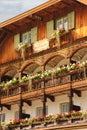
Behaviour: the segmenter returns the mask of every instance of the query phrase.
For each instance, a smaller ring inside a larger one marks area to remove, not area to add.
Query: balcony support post
[[[72,84],[70,84],[70,91],[68,97],[69,95],[69,111],[72,111],[73,109],[73,93],[72,88]]]
[[[22,119],[22,108],[23,104],[22,99],[22,94],[21,87],[19,87],[19,93],[20,97],[19,102],[19,119]]]
[[[44,93],[43,96],[41,100],[43,104],[43,115],[46,115],[46,97]]]
[[[41,84],[42,91],[43,97],[42,96],[43,108],[43,115],[46,115],[46,101],[45,88],[45,82],[44,80]],[[45,66],[43,64],[41,67],[42,74],[43,74],[45,70]]]
[[[86,78],[86,67],[84,67],[84,78]]]

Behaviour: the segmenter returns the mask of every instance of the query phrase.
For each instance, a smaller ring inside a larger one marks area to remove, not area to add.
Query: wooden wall
[[[2,44],[1,43],[0,50],[0,64],[3,63],[8,62],[14,60],[18,58],[18,53],[16,53],[14,49],[14,45],[13,40],[14,42],[14,38],[11,34],[8,38],[9,39],[5,39],[7,40]]]
[[[85,7],[83,7],[76,9],[76,28],[73,30],[72,31],[73,39],[75,40],[85,36],[87,36],[87,6]],[[14,50],[14,36],[10,35],[6,41],[0,46],[0,64],[3,63],[11,61],[19,58],[19,54]],[[38,30],[38,40],[40,40],[46,37],[46,23],[40,22],[38,25],[39,29]]]

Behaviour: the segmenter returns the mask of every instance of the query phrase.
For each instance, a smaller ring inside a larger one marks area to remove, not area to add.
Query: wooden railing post
[[[28,86],[28,93],[31,89],[32,91],[32,79],[29,79]]]
[[[84,67],[84,78],[86,78],[86,67]]]
[[[45,89],[45,82],[43,82],[45,81],[41,82],[41,89],[42,87],[44,91]],[[41,73],[43,74],[45,70],[45,66],[41,66]]]
[[[21,75],[21,71],[18,72],[19,76],[19,82],[21,80],[22,76]]]

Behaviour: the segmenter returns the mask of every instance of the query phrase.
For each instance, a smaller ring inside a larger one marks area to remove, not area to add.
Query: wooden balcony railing
[[[16,95],[20,93],[20,89],[19,89],[21,86],[21,92],[23,93],[27,93],[33,91],[39,90],[42,89],[42,85],[44,82],[44,85],[45,89],[49,87],[49,88],[52,87],[58,86],[69,83],[71,82],[73,85],[73,82],[82,80],[86,79],[87,73],[87,69],[81,68],[83,69],[78,69],[70,71],[71,72],[66,72],[58,74],[54,76],[49,76],[45,78],[41,79],[38,79],[32,80],[31,84],[29,81],[23,82],[25,83],[20,83],[13,85],[10,86],[6,88],[2,88],[1,91],[1,97],[3,98]]]

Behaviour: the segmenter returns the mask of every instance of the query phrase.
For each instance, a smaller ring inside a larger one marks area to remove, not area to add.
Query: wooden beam
[[[32,106],[32,101],[28,100],[23,100],[22,98],[22,102],[24,102],[30,106]]]
[[[51,95],[46,95],[46,98],[49,98],[53,103],[55,101],[55,97]]]
[[[75,0],[83,4],[87,5],[87,0]]]
[[[17,28],[21,27],[20,26],[15,24],[16,23],[12,23],[13,26]]]
[[[73,94],[74,93],[79,97],[81,97],[81,91],[79,90],[72,89]]]
[[[6,28],[0,28],[0,30],[1,30],[8,33],[12,33],[12,31]]]
[[[0,104],[2,105],[2,107],[8,108],[6,109],[11,110],[11,105],[4,104]]]

